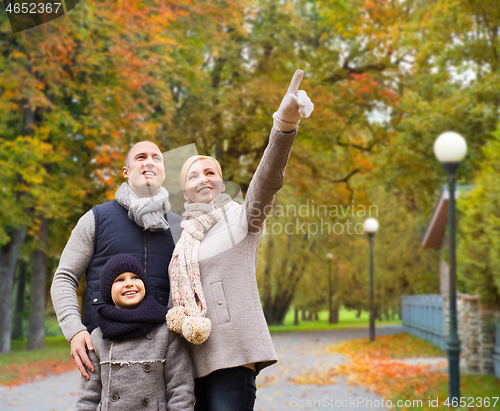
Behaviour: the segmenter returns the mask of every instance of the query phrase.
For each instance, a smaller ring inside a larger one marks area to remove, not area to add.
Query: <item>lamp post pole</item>
[[[458,329],[456,297],[456,253],[455,218],[455,195],[456,173],[461,161],[465,156],[467,149],[466,143],[462,136],[453,132],[447,132],[440,135],[436,140],[434,144],[434,152],[446,171],[449,197],[448,201],[449,203],[449,330],[447,342],[449,380],[449,397],[450,403],[454,403],[458,406],[460,398],[460,370],[459,366],[460,346],[460,342],[457,329]]]
[[[369,329],[369,337],[371,342],[375,341],[375,321],[374,298],[374,270],[373,241],[375,233],[378,229],[379,225],[377,220],[373,218],[368,218],[364,224],[364,228],[368,235],[370,246],[370,306]]]
[[[332,312],[332,264],[333,254],[331,253],[327,253],[326,258],[328,259],[329,263],[328,279],[329,289],[328,287],[329,296],[328,300],[329,306],[329,323],[331,324],[333,323]]]
[[[373,241],[374,233],[368,233],[369,240],[370,246],[370,306],[369,329],[369,337],[371,342],[375,341],[375,323],[374,300],[374,278],[373,255]]]
[[[460,371],[459,366],[460,344],[458,333],[456,297],[456,253],[455,230],[455,182],[456,184],[455,173],[456,169],[450,172],[446,165],[445,166],[448,176],[447,180],[448,184],[449,198],[449,277],[449,333],[447,341],[447,345],[449,369],[449,396],[452,401],[455,397],[459,402],[460,398]]]

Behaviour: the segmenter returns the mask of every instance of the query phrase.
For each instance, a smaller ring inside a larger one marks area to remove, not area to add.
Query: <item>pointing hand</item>
[[[278,110],[274,115],[274,117],[286,123],[292,123],[297,124],[303,117],[308,118],[314,109],[314,105],[309,97],[308,97],[306,92],[302,90],[298,90],[298,88],[304,75],[304,71],[299,69],[295,73],[292,79],[286,94],[283,99]]]

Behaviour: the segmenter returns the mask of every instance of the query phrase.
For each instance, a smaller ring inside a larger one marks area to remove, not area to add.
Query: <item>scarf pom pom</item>
[[[206,341],[210,334],[211,328],[211,323],[208,318],[200,317],[187,317],[184,321],[182,328],[182,334],[185,339],[190,342],[197,345],[201,344]]]
[[[177,333],[182,335],[182,326],[187,316],[184,307],[178,306],[169,310],[166,316],[167,326],[168,324],[169,329]]]

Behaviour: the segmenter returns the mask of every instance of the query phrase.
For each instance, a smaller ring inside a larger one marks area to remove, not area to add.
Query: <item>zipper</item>
[[[144,273],[146,276],[147,256],[147,246],[146,231],[144,231],[144,249],[145,253],[144,266]]]

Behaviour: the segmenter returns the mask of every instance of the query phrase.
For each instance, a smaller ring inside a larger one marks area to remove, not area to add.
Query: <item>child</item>
[[[97,322],[99,326],[91,335],[94,350],[88,353],[96,372],[89,372],[90,377],[88,381],[82,377],[80,386],[77,411],[89,410],[96,411],[113,410],[126,411],[149,410],[193,410],[195,401],[193,371],[191,359],[185,340],[175,333],[168,330],[165,319],[168,308],[157,303],[147,290],[147,281],[141,265],[138,260],[128,254],[120,254],[110,259],[105,265],[102,272],[100,290],[102,299],[105,304],[97,309]]]

